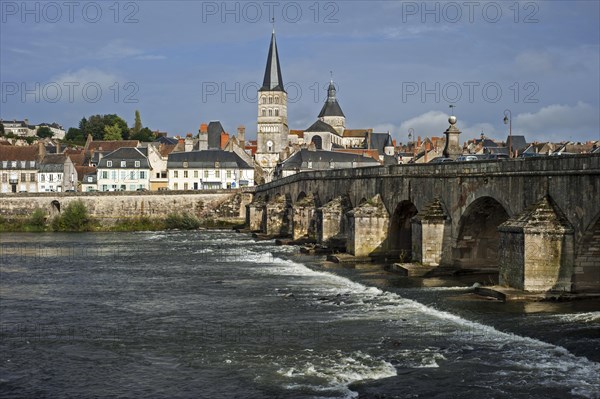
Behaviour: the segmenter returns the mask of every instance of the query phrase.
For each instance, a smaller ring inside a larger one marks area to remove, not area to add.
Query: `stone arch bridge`
[[[500,161],[484,161],[436,164],[399,165],[340,170],[305,172],[256,187],[252,203],[247,206],[246,218],[249,229],[271,235],[313,240],[328,245],[338,245],[357,257],[383,255],[433,266],[449,266],[463,268],[498,268],[500,284],[531,291],[600,291],[600,154],[535,158]]]

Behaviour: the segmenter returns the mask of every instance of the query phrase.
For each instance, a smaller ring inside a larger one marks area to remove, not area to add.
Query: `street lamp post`
[[[504,112],[504,116],[503,120],[505,125],[508,124],[509,126],[509,138],[508,142],[509,152],[509,158],[513,158],[512,145],[512,114],[510,110],[506,109]]]

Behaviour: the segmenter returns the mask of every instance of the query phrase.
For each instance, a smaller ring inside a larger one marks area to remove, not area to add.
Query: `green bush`
[[[43,210],[38,208],[32,214],[26,223],[26,229],[30,231],[44,231],[46,227],[46,215]]]
[[[75,232],[90,231],[92,228],[92,222],[88,214],[87,209],[82,201],[73,201],[66,206],[60,216],[55,217],[52,223],[52,229],[55,231],[71,231]]]
[[[187,230],[194,230],[200,228],[200,222],[195,216],[185,213],[181,215],[177,214],[169,214],[164,221],[165,229],[170,230],[174,229]]]

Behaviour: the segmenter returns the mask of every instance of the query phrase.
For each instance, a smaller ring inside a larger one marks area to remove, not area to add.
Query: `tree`
[[[0,136],[4,136],[5,133],[4,126],[1,122],[0,124]]]
[[[142,129],[142,124],[141,120],[140,113],[137,109],[135,112],[135,123],[133,128],[132,129],[132,136],[138,134]]]
[[[94,140],[103,140],[105,133],[104,127],[109,126],[113,126],[117,124],[120,130],[120,136],[124,139],[129,139],[129,128],[125,120],[114,114],[108,114],[106,115],[95,115],[91,116],[86,120],[84,117],[80,123],[80,128],[85,138],[89,134],[91,134]]]
[[[85,140],[82,130],[75,128],[71,127],[68,131],[65,136],[65,140],[75,142],[84,142]]]
[[[122,140],[121,130],[120,126],[116,123],[114,125],[110,126],[105,126],[104,129],[104,134],[103,139],[107,141]]]
[[[54,136],[54,134],[50,128],[46,126],[42,126],[37,129],[37,136],[41,138],[50,138]]]
[[[155,136],[153,132],[149,129],[149,128],[145,127],[144,128],[140,130],[140,132],[131,136],[130,139],[134,140],[138,140],[144,142],[149,142],[154,141],[156,137]]]

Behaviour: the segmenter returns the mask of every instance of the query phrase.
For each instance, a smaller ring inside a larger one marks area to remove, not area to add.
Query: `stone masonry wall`
[[[42,209],[50,216],[55,215],[72,201],[81,200],[89,211],[91,217],[109,224],[119,219],[123,219],[139,217],[162,218],[171,213],[190,213],[201,219],[226,219],[243,218],[245,214],[245,204],[251,202],[253,195],[235,190],[218,190],[200,193],[170,193],[166,194],[150,193],[96,193],[92,194],[74,193],[48,193],[17,195],[0,195],[0,216],[8,219],[19,218],[26,218],[37,209]]]

